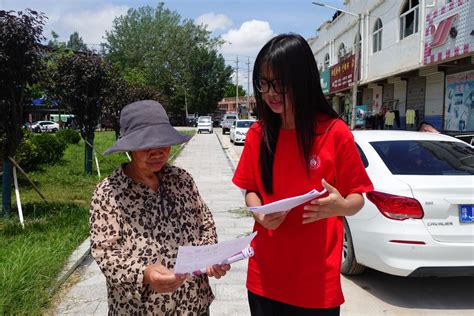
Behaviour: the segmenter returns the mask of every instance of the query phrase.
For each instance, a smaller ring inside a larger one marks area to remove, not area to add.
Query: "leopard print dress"
[[[214,298],[206,275],[195,276],[189,279],[176,291],[172,293],[160,294],[153,291],[150,286],[142,284],[145,267],[158,262],[173,271],[179,245],[199,245],[217,243],[217,236],[211,212],[201,198],[191,175],[184,170],[174,166],[166,165],[161,171],[161,184],[156,192],[144,185],[136,182],[124,173],[123,166],[115,171],[98,185],[92,197],[90,215],[91,239],[91,253],[106,278],[108,294],[109,315],[198,315],[205,314]]]

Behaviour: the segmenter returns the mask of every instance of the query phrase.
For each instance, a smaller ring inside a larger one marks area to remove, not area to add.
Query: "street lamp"
[[[347,11],[328,5],[316,2],[312,2],[312,4],[323,7],[325,7],[340,11],[347,14],[357,17],[358,21],[357,32],[356,36],[354,68],[352,90],[352,101],[351,118],[350,127],[352,131],[355,127],[355,121],[357,100],[358,78],[359,59],[360,51],[360,35],[359,37],[360,32],[361,18],[362,18],[361,14],[358,14]]]

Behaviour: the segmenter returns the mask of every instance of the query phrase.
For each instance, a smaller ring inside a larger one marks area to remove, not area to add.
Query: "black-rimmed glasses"
[[[275,92],[279,94],[285,94],[285,89],[283,84],[281,80],[279,79],[268,80],[263,78],[257,78],[259,79],[255,80],[255,84],[257,89],[260,93],[268,93],[270,89],[271,86]]]

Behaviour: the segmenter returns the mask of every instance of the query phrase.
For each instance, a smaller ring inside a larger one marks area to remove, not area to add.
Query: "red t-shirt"
[[[248,262],[247,289],[255,294],[292,305],[307,308],[331,308],[341,305],[344,301],[341,288],[340,276],[343,236],[343,217],[334,217],[307,224],[302,224],[303,205],[291,210],[282,224],[275,230],[268,230],[256,222],[253,229],[259,233],[251,243],[256,253]],[[323,189],[321,182],[322,178],[338,189],[343,197],[351,193],[361,193],[373,190],[373,186],[365,171],[350,131],[343,121],[319,114],[308,176],[305,160],[298,146],[296,130],[280,129],[273,167],[273,194],[268,194],[264,191],[259,168],[259,155],[262,130],[260,122],[252,125],[247,134],[244,150],[232,181],[240,188],[258,192],[264,205],[278,200],[306,193],[315,188],[319,191]]]

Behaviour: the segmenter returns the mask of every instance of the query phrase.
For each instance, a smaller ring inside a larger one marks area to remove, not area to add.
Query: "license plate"
[[[467,223],[474,222],[473,213],[473,205],[459,205],[459,214],[460,222],[463,223]]]

